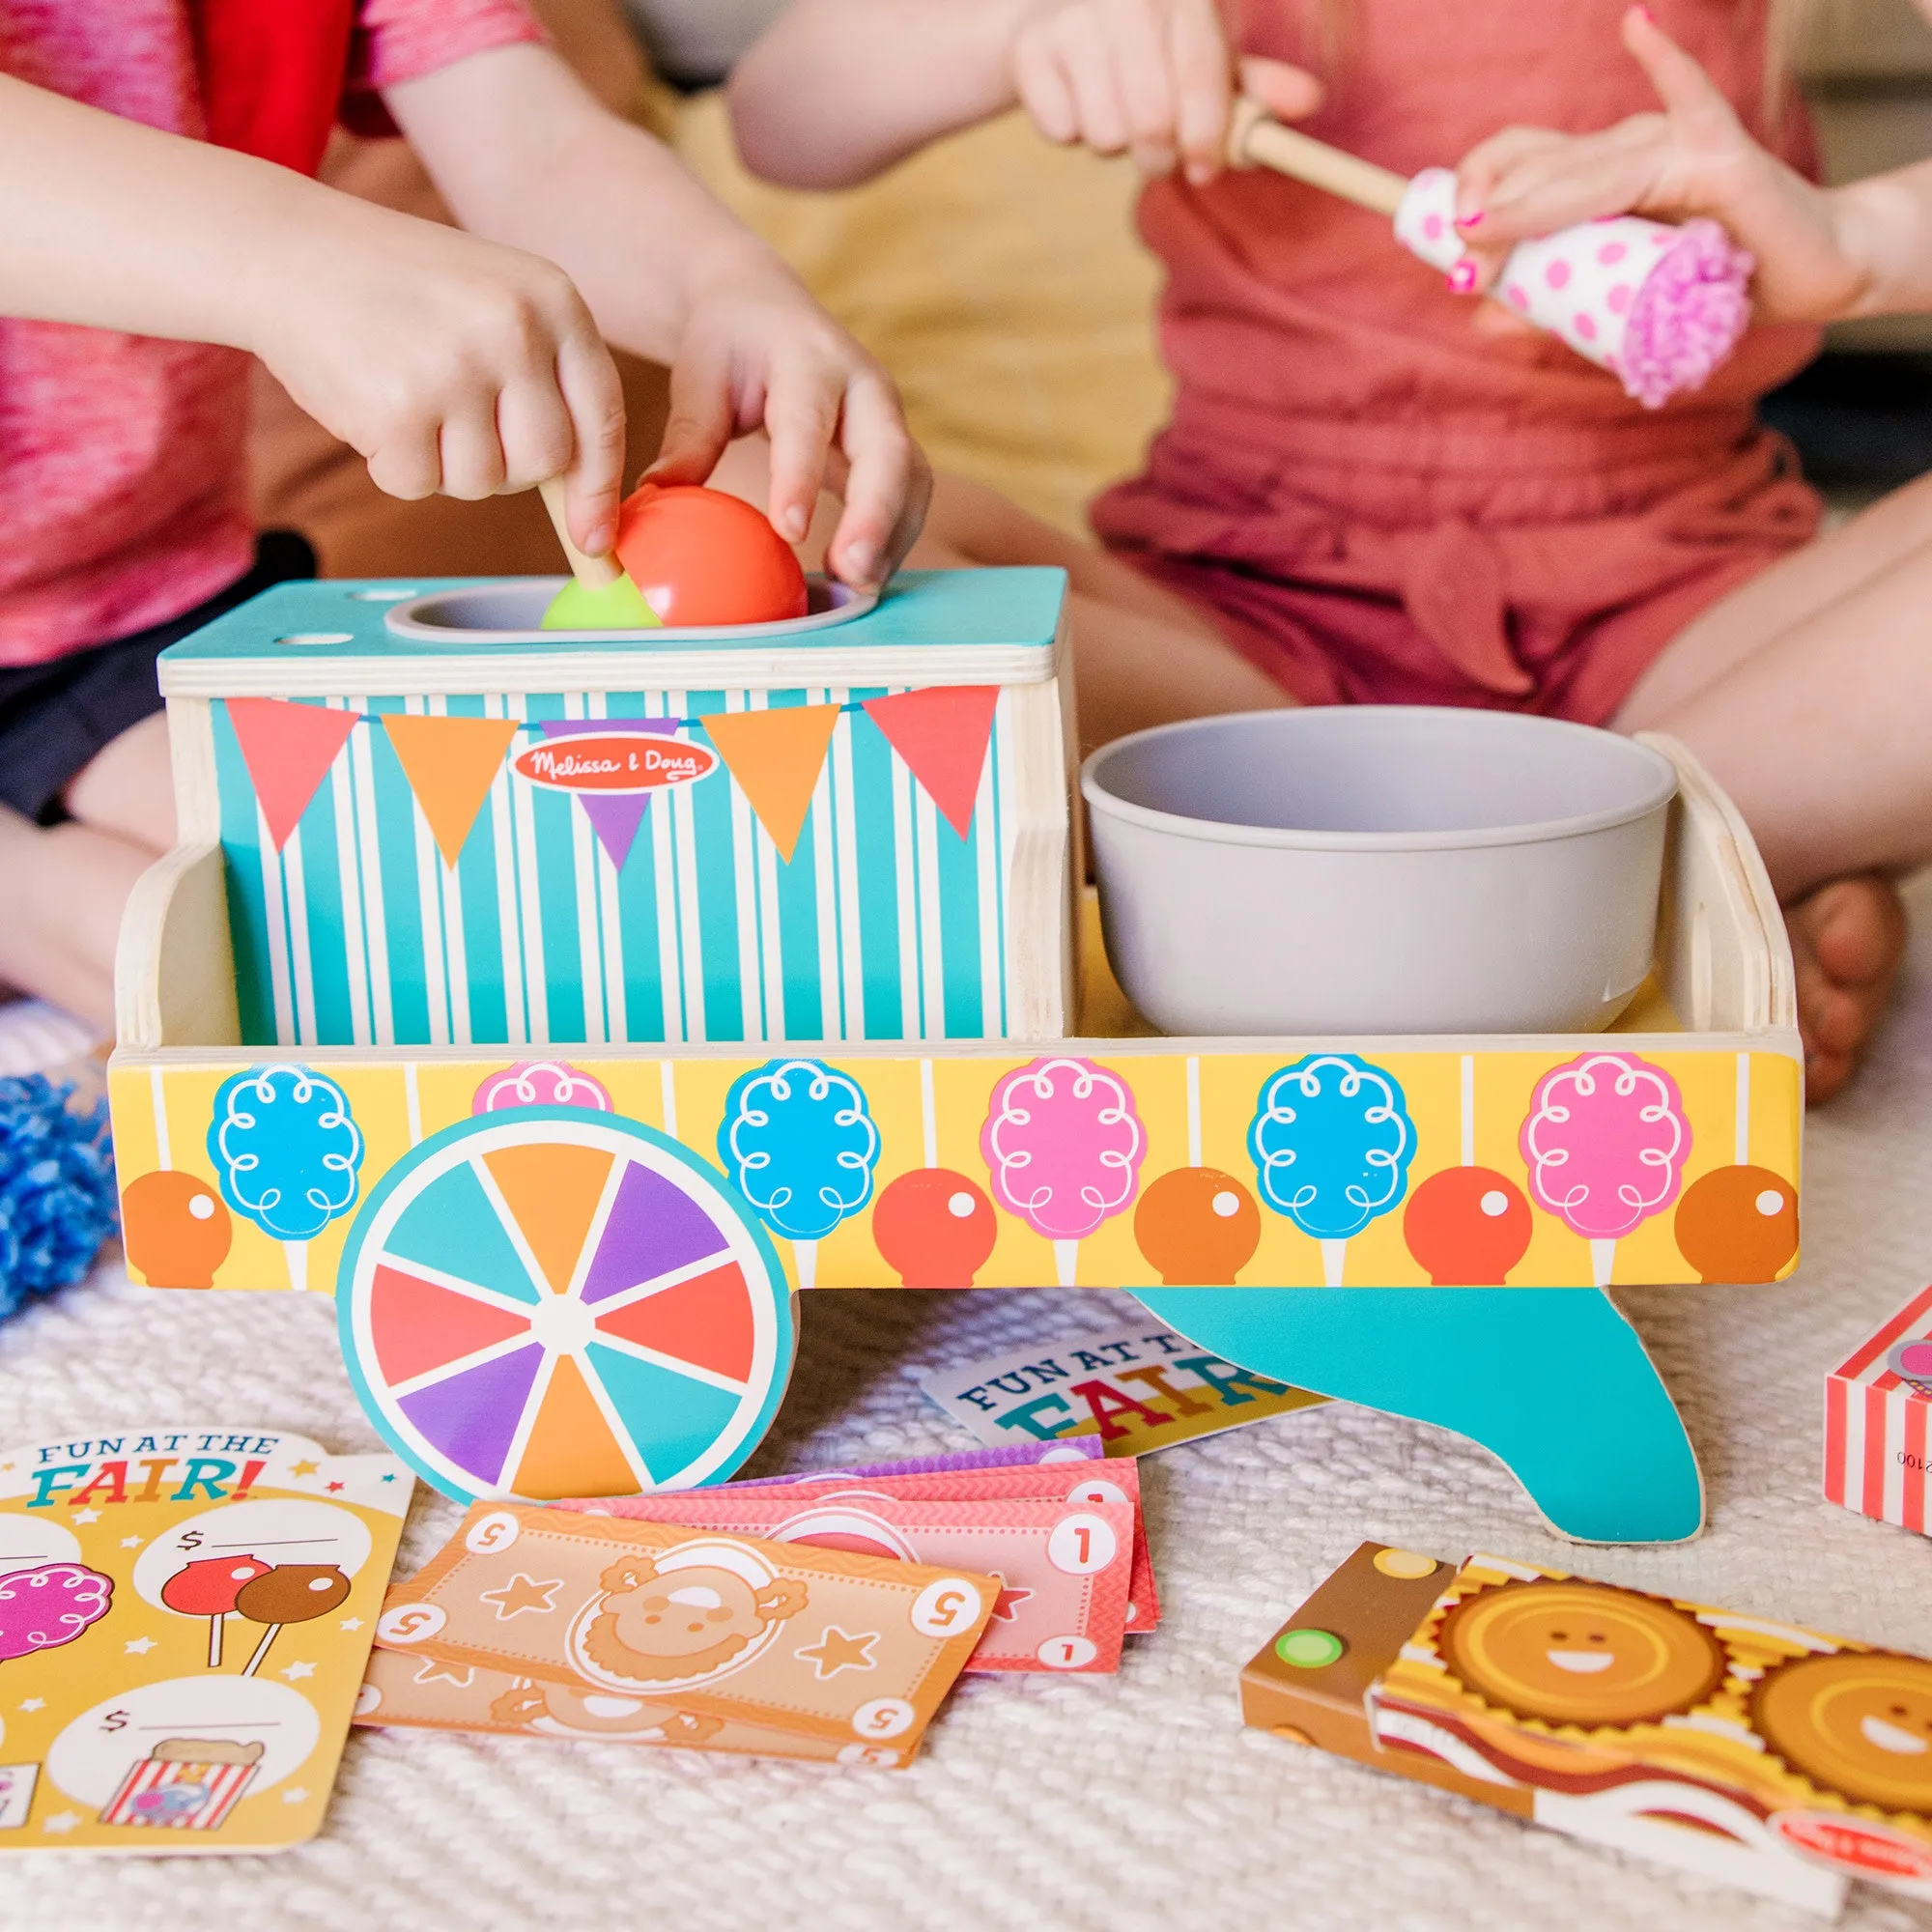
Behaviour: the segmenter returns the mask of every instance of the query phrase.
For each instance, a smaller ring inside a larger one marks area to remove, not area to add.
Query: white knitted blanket
[[[1148,1932],[1223,1925],[1404,1928],[1796,1927],[1819,1921],[1250,1731],[1239,1725],[1236,1673],[1285,1614],[1357,1541],[1370,1536],[1449,1556],[1485,1548],[1918,1650],[1932,1649],[1932,1555],[1922,1539],[1829,1506],[1819,1492],[1822,1377],[1932,1272],[1932,944],[1921,941],[1912,980],[1872,1069],[1808,1130],[1804,1268],[1782,1287],[1633,1293],[1626,1303],[1682,1406],[1709,1485],[1710,1529],[1693,1544],[1664,1550],[1576,1550],[1552,1539],[1504,1470],[1483,1452],[1435,1430],[1335,1404],[1163,1453],[1143,1469],[1165,1617],[1113,1679],[964,1680],[910,1771],[864,1772],[559,1742],[379,1731],[354,1737],[324,1836],[306,1848],[264,1860],[115,1859],[43,1853],[0,1863],[0,1927],[15,1932],[361,1932],[361,1928],[1064,1928]],[[0,1328],[0,1443],[173,1417],[269,1424],[304,1432],[338,1449],[377,1446],[342,1375],[327,1303],[272,1294],[150,1294],[106,1265],[84,1287]],[[970,1447],[918,1391],[916,1370],[1102,1325],[1114,1312],[1096,1293],[828,1293],[808,1299],[799,1371],[757,1470]],[[1932,1910],[1859,1889],[1843,1923],[1860,1928],[1932,1927]],[[402,1559],[412,1568],[444,1540],[456,1508],[420,1493]]]

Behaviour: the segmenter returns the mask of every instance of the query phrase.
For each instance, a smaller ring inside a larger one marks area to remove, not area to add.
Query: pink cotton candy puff
[[[58,1562],[0,1575],[0,1662],[61,1646],[74,1639],[110,1608],[113,1579],[81,1564]]]
[[[1625,390],[1648,408],[1659,408],[1673,395],[1699,388],[1730,354],[1749,323],[1748,283],[1755,266],[1752,256],[1735,245],[1722,228],[1708,219],[1694,218],[1683,223],[1639,287],[1630,308],[1621,361]]]
[[[591,1076],[564,1062],[520,1062],[488,1077],[479,1085],[472,1101],[472,1113],[476,1115],[532,1105],[566,1105],[611,1113],[614,1106],[608,1090]]]
[[[1586,1239],[1618,1239],[1676,1199],[1692,1142],[1677,1084],[1667,1070],[1634,1055],[1589,1051],[1550,1070],[1538,1083],[1520,1134],[1520,1151],[1529,1171],[1530,1192],[1538,1204]]]
[[[1005,1076],[994,1089],[981,1136],[981,1151],[989,1169],[996,1200],[1043,1236],[1055,1240],[1083,1238],[1134,1199],[1147,1142],[1131,1092],[1116,1073],[1083,1058],[1041,1057]]]

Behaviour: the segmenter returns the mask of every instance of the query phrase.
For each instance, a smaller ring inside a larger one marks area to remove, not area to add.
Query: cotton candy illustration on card
[[[0,1453],[0,1671],[8,1754],[31,1772],[11,1777],[14,1816],[0,1846],[215,1853],[266,1850],[301,1841],[320,1827],[412,1485],[405,1467],[387,1456],[335,1457],[306,1437],[259,1428],[175,1425],[115,1432]]]
[[[1119,1072],[1088,1060],[1064,1055],[1039,1058],[1003,1077],[993,1090],[980,1142],[998,1203],[1052,1244],[1060,1287],[1076,1285],[1079,1242],[1134,1201],[1147,1139],[1131,1090]]]

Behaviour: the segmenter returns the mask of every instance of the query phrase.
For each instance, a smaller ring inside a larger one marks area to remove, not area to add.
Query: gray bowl
[[[1330,706],[1201,719],[1139,732],[1097,751],[1082,768],[1108,954],[1124,992],[1162,1032],[1203,1036],[1589,1032],[1610,1024],[1650,971],[1674,766],[1655,750],[1607,731],[1524,715],[1424,707]]]

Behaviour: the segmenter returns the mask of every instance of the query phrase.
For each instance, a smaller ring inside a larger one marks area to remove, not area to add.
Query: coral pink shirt
[[[1163,180],[1145,191],[1139,224],[1168,270],[1159,327],[1179,398],[1142,474],[1100,497],[1093,522],[1108,544],[1205,609],[1236,645],[1302,701],[1432,702],[1525,708],[1604,723],[1657,653],[1697,612],[1811,534],[1819,509],[1784,442],[1754,423],[1755,401],[1816,353],[1815,328],[1753,327],[1705,388],[1651,412],[1550,335],[1480,333],[1472,303],[1394,242],[1388,219],[1260,169],[1224,175],[1204,190]],[[1343,0],[1344,55],[1323,59],[1309,23],[1318,0],[1238,0],[1241,50],[1316,67],[1329,89],[1306,131],[1404,174],[1455,162],[1476,142],[1513,123],[1589,131],[1657,106],[1650,85],[1617,37],[1625,0]],[[1776,127],[1763,111],[1766,0],[1651,0],[1662,26],[1702,63],[1754,135],[1804,171],[1816,166],[1809,125],[1795,98]]]
[[[0,667],[43,662],[174,618],[243,574],[254,539],[246,503],[247,355],[236,350],[0,317]],[[169,132],[206,139],[207,116],[197,54],[195,0],[0,0],[0,72]],[[544,38],[519,0],[358,0],[349,53],[344,99],[356,101],[491,47]]]

